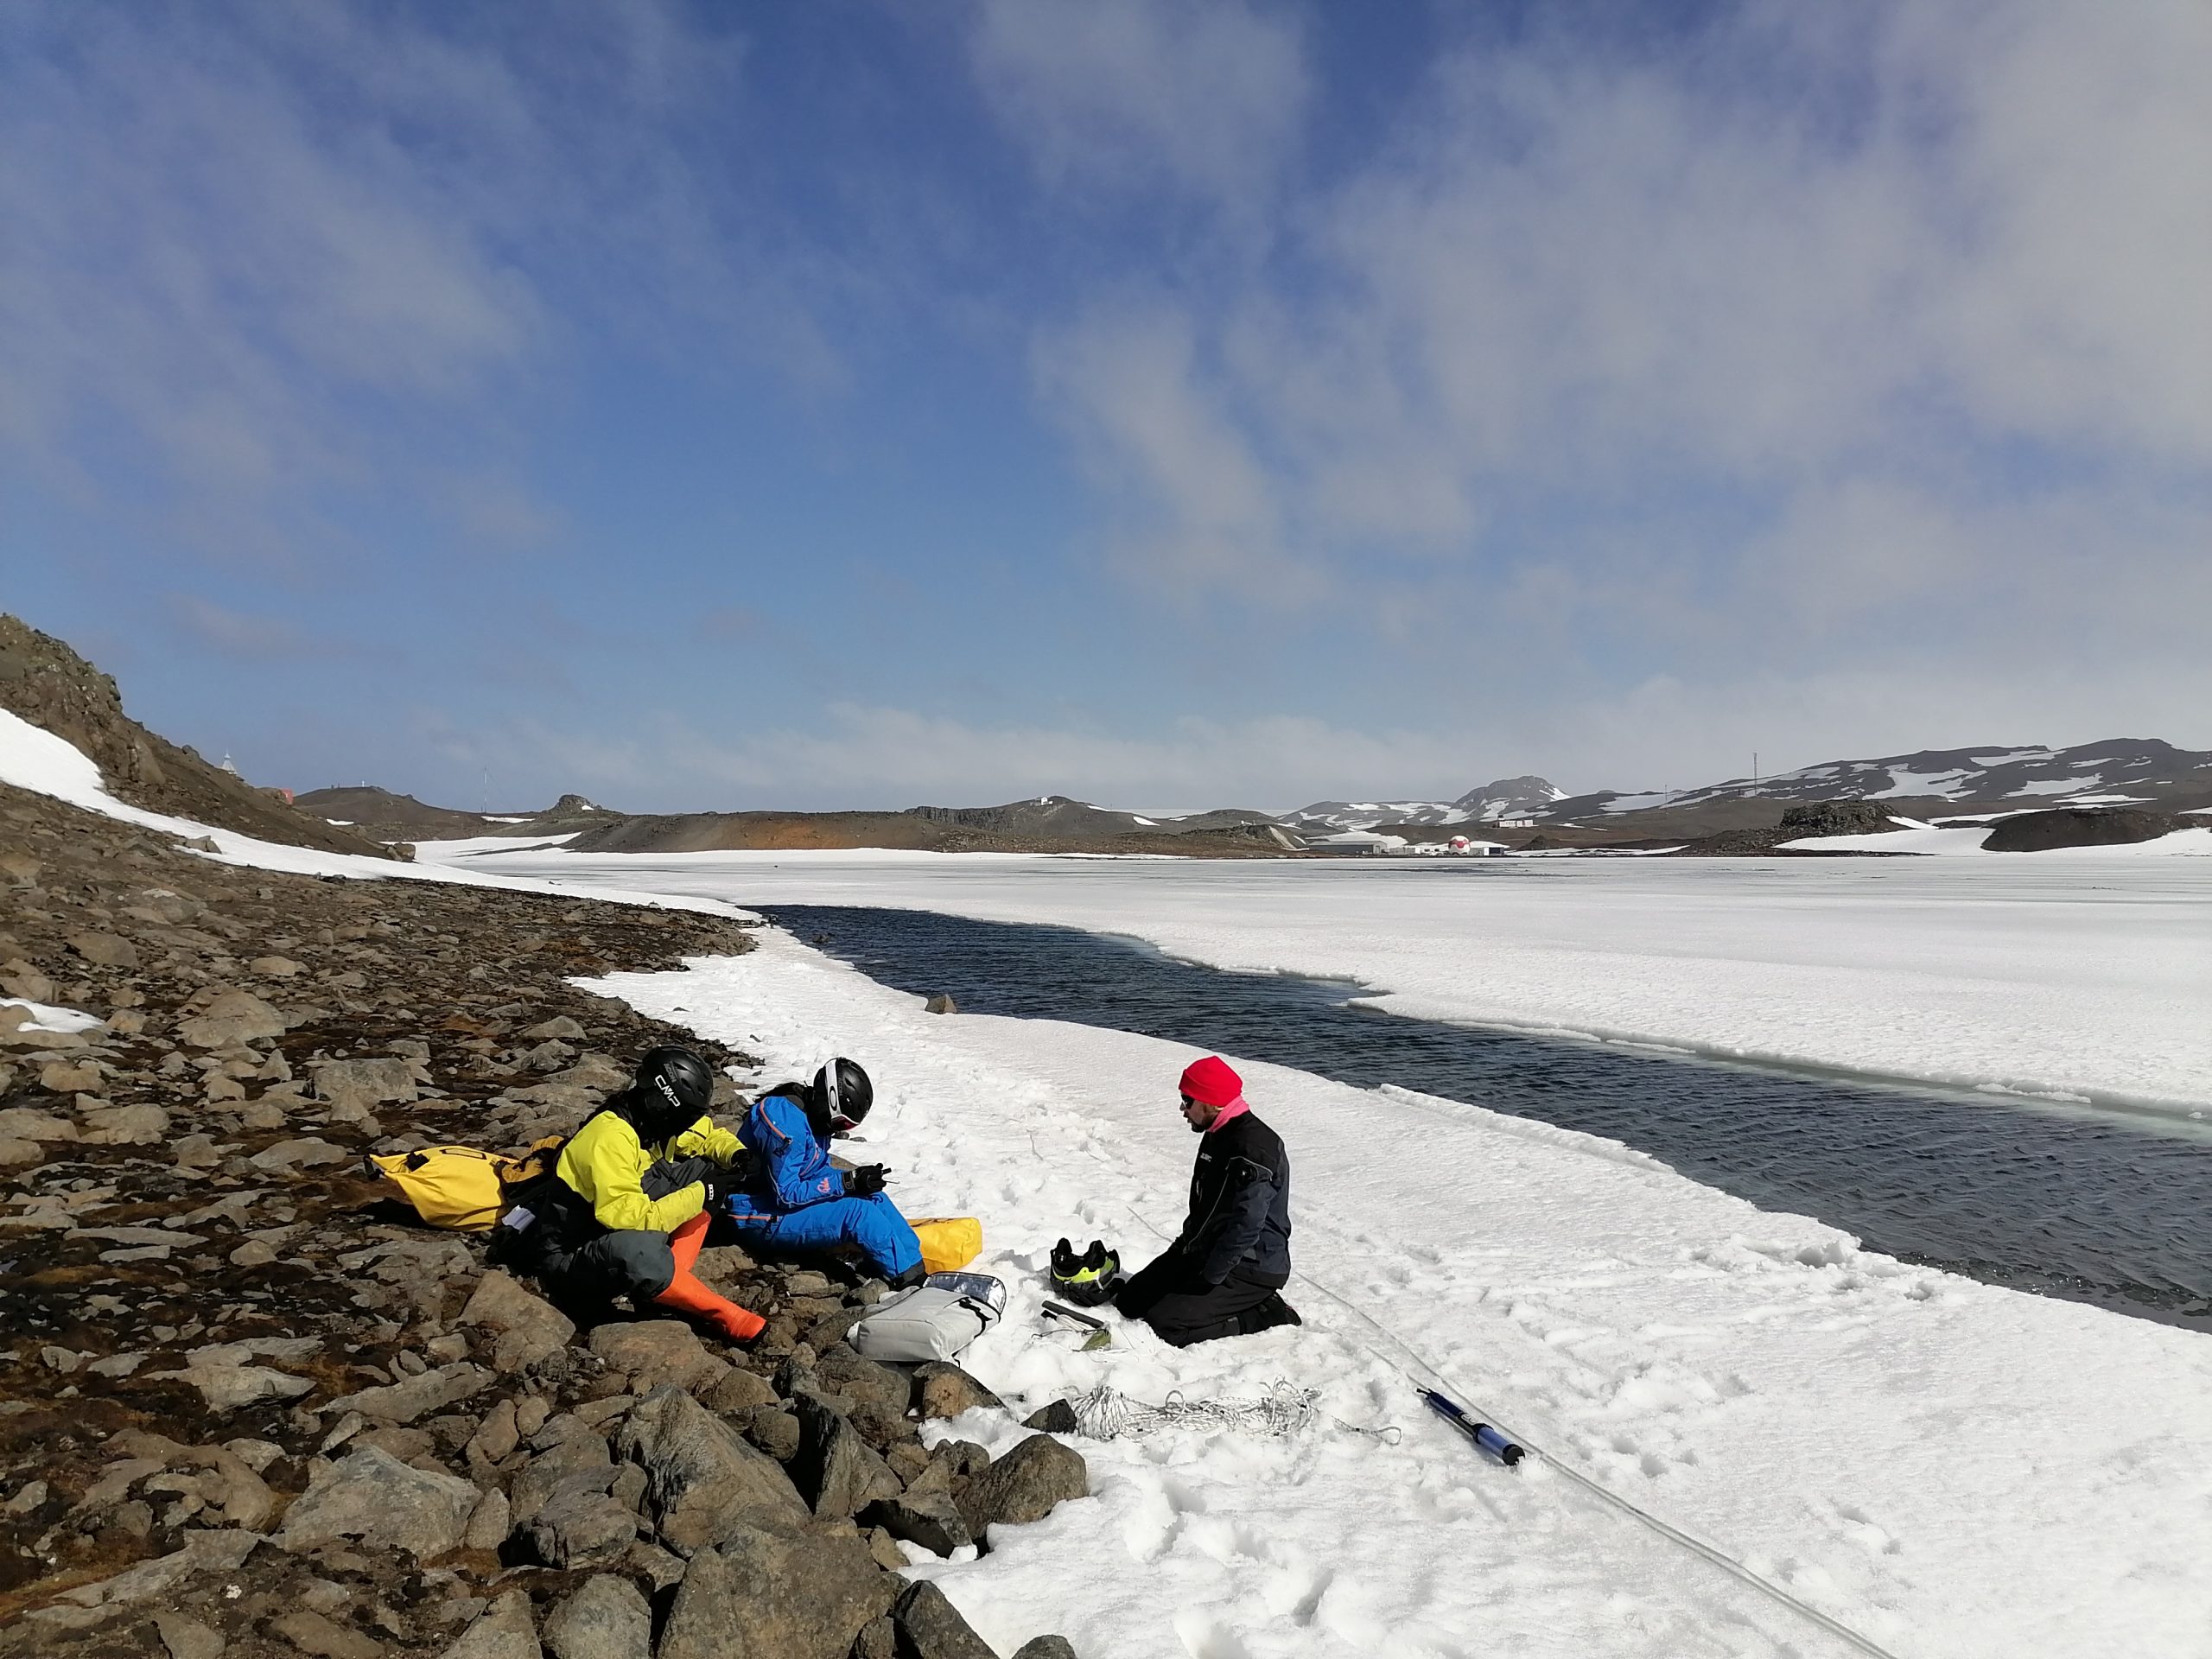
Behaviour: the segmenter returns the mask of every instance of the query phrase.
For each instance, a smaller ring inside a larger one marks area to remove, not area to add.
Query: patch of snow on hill
[[[1935,773],[1917,773],[1901,768],[1891,769],[1890,785],[1883,789],[1868,792],[1862,798],[1868,799],[1894,798],[1934,795],[1949,797],[1961,792],[1957,787],[1969,774],[1964,768]]]

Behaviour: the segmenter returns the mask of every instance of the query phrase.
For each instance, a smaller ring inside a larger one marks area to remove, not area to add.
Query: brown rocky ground
[[[853,1355],[842,1333],[882,1287],[836,1263],[763,1264],[727,1244],[702,1256],[702,1273],[771,1320],[766,1336],[741,1352],[672,1320],[636,1319],[581,1332],[525,1284],[486,1264],[484,1236],[429,1230],[364,1169],[363,1154],[451,1141],[512,1149],[580,1123],[645,1046],[678,1035],[721,1065],[748,1062],[568,984],[569,977],[748,949],[740,925],[696,914],[411,880],[336,881],[238,868],[48,798],[0,786],[0,995],[87,1011],[105,1023],[75,1035],[23,1030],[19,1008],[0,1016],[0,1654],[348,1658],[416,1652],[461,1659],[689,1659],[707,1654],[989,1659],[935,1587],[903,1582],[893,1535],[944,1552],[1085,1490],[1082,1459],[1041,1433],[994,1464],[972,1444],[922,1448],[918,1420],[994,1401],[953,1367],[883,1368]],[[1068,1652],[1040,1637],[1027,1659]]]

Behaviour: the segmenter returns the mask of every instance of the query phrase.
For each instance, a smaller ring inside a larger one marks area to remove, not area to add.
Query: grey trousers
[[[668,1234],[647,1230],[602,1230],[597,1236],[570,1243],[546,1242],[534,1269],[543,1286],[559,1300],[588,1309],[599,1307],[619,1295],[628,1295],[635,1301],[649,1300],[667,1290],[674,1279],[675,1265]],[[715,1167],[710,1159],[697,1157],[654,1165],[640,1182],[648,1198],[662,1198],[698,1180]]]

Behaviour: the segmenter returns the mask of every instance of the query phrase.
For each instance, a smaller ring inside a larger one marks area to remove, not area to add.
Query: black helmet
[[[639,1126],[651,1141],[679,1133],[708,1112],[713,1099],[714,1074],[705,1061],[693,1051],[676,1046],[658,1046],[647,1052],[639,1062],[632,1092],[643,1121]]]
[[[840,1056],[817,1071],[812,1086],[817,1107],[830,1135],[842,1134],[859,1126],[867,1118],[873,1103],[873,1085],[867,1073],[857,1062]]]
[[[1085,1251],[1077,1254],[1065,1237],[1058,1240],[1051,1257],[1051,1279],[1056,1293],[1077,1306],[1098,1306],[1110,1300],[1120,1287],[1122,1275],[1116,1250],[1095,1239]]]

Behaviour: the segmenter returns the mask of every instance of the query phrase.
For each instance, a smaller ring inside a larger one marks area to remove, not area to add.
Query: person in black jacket
[[[1177,1347],[1302,1322],[1279,1294],[1290,1277],[1289,1163],[1281,1139],[1248,1109],[1238,1074],[1216,1056],[1189,1065],[1179,1079],[1184,1120],[1202,1139],[1192,1182],[1189,1215],[1179,1235],[1161,1255],[1124,1283],[1114,1300],[1119,1313],[1146,1320],[1163,1340]]]

